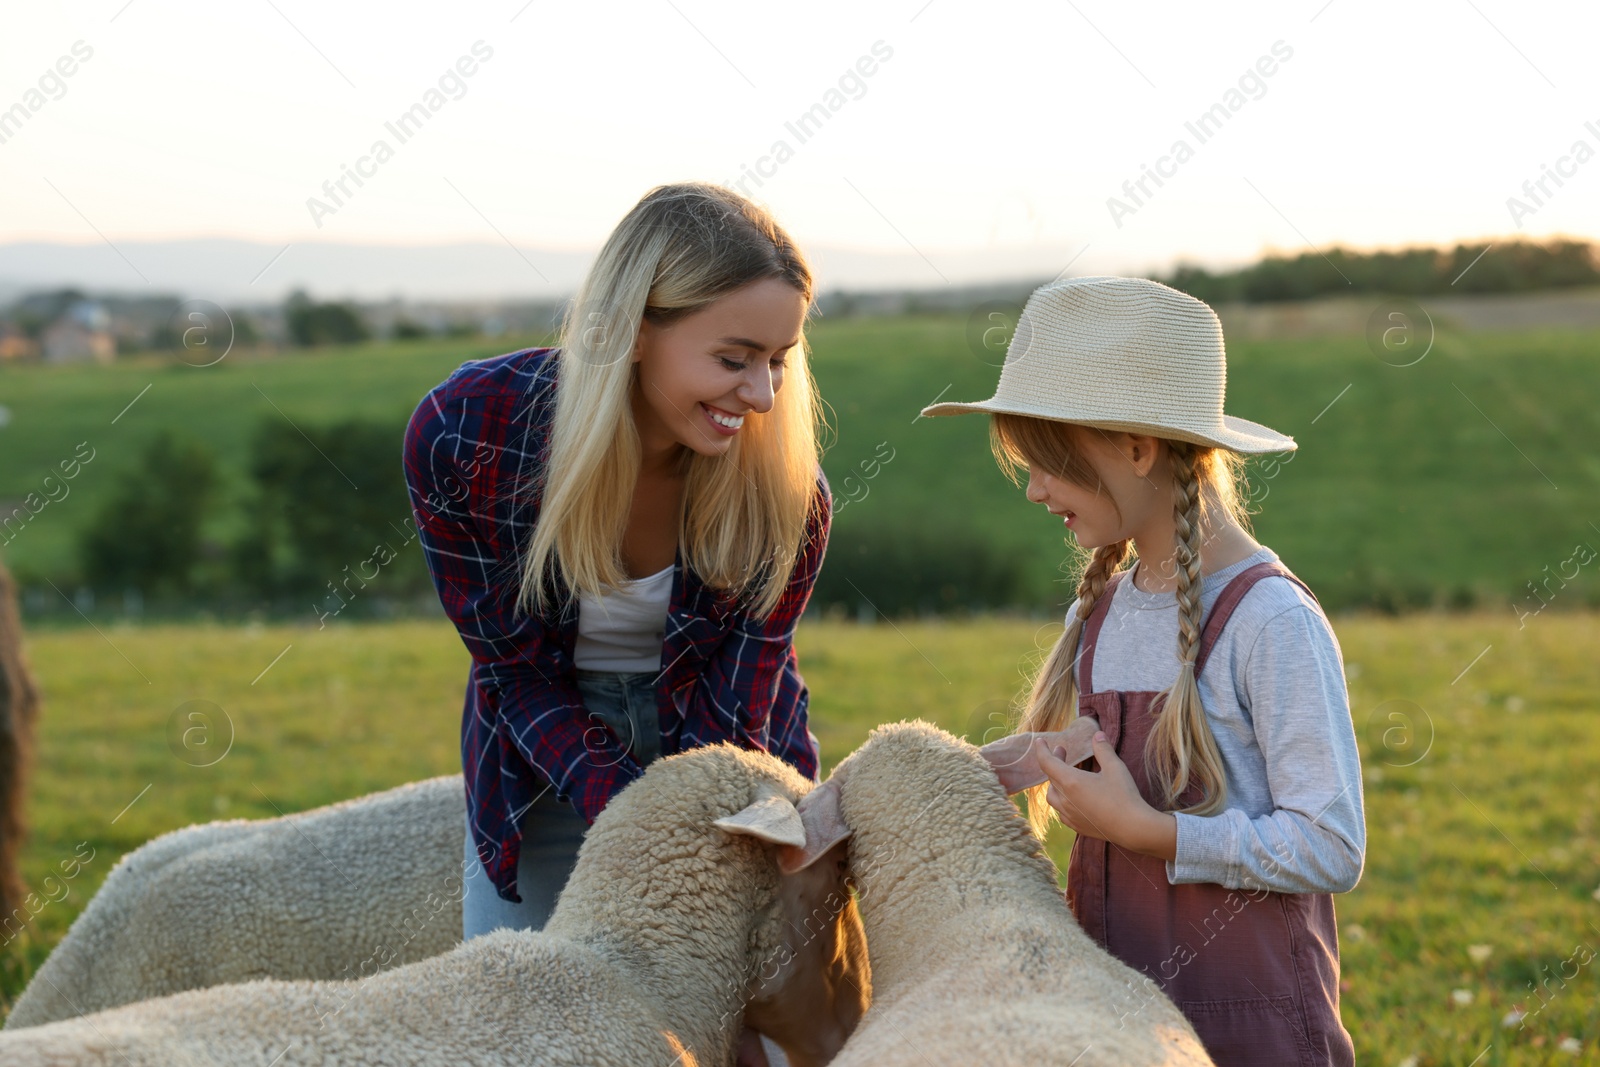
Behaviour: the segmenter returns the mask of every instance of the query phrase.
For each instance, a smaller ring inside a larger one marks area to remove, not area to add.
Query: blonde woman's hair
[[[542,615],[552,604],[551,579],[559,575],[571,595],[598,596],[628,580],[620,550],[641,465],[641,447],[630,402],[637,364],[631,359],[642,319],[666,326],[751,283],[773,277],[792,285],[811,306],[813,278],[803,254],[769,213],[731,190],[701,181],[655,186],[634,206],[611,233],[564,316],[560,332],[557,398],[542,486],[542,506],[523,561],[518,603]],[[724,455],[709,458],[684,447],[685,492],[676,530],[683,561],[705,584],[739,599],[757,618],[769,615],[784,591],[800,553],[817,488],[819,396],[810,373],[804,335],[785,357],[784,380],[768,412],[749,420]]]
[[[1192,780],[1202,791],[1202,801],[1181,810],[1196,815],[1215,814],[1226,805],[1226,779],[1219,750],[1204,714],[1195,673],[1203,620],[1200,557],[1202,517],[1210,524],[1214,507],[1242,528],[1249,529],[1249,516],[1238,492],[1247,459],[1234,451],[1163,438],[1169,450],[1174,478],[1175,565],[1177,581],[1179,674],[1177,680],[1156,699],[1157,714],[1143,754],[1149,780],[1157,786],[1164,808],[1171,810]],[[1064,728],[1078,713],[1077,656],[1084,626],[1112,576],[1127,563],[1134,550],[1131,539],[1099,547],[1087,558],[1065,629],[1036,674],[1022,708],[1018,731],[1051,731]],[[1025,416],[995,414],[991,422],[991,447],[1003,471],[1016,483],[1019,470],[1032,465],[1112,500],[1078,444],[1076,434],[1094,430]],[[1045,800],[1048,784],[1027,790],[1029,824],[1042,839],[1056,813]]]

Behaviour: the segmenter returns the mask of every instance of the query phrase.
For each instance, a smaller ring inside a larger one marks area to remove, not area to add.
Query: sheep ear
[[[1008,796],[1044,783],[1048,780],[1035,755],[1032,745],[1035,738],[1042,738],[1051,749],[1062,745],[1067,751],[1067,764],[1077,766],[1093,756],[1093,734],[1100,728],[1097,719],[1081,715],[1064,729],[1048,732],[1019,732],[985,745],[979,751],[995,772]]]
[[[817,786],[801,800],[798,809],[805,833],[805,841],[801,846],[780,848],[778,858],[780,873],[791,874],[809,867],[840,843],[851,837],[852,831],[842,818],[839,802],[839,783],[837,777],[833,777]]]
[[[784,796],[763,788],[758,791],[757,799],[739,812],[716,820],[711,824],[732,833],[750,836],[778,845],[800,847],[806,843],[806,831],[795,805]]]

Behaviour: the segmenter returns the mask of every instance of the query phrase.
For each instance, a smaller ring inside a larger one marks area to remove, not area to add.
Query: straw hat
[[[921,415],[936,416],[975,412],[1003,412],[1108,429],[1119,429],[1254,454],[1296,450],[1294,439],[1258,423],[1222,413],[1227,376],[1221,324],[1210,307],[1196,298],[1149,279],[1098,276],[1069,279],[1044,285],[1029,297],[1009,346],[995,395],[984,402],[939,402],[923,409]]]

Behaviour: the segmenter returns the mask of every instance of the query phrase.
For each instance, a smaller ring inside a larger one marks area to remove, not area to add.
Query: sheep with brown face
[[[775,757],[724,743],[661,758],[617,795],[591,827],[553,914],[543,931],[497,930],[439,955],[353,981],[265,980],[195,990],[34,1027],[0,1032],[0,1062],[19,1067],[49,1064],[161,1065],[193,1062],[288,1067],[295,1064],[563,1064],[626,1063],[731,1064],[743,1021],[761,1015],[802,1017],[813,1032],[802,1054],[824,1063],[835,1054],[864,1010],[870,983],[859,921],[837,864],[844,850],[808,840],[795,804],[814,785]],[[830,913],[829,898],[844,901],[821,936],[807,935],[804,917]],[[776,859],[784,851],[802,852],[815,861],[783,872]]]
[[[1101,950],[1077,924],[1058,887],[1057,872],[1007,794],[1043,779],[1024,757],[1028,739],[988,749],[993,762],[975,747],[925,722],[882,725],[800,803],[809,849],[784,853],[780,864],[797,869],[844,842],[871,955],[873,1004],[833,1067],[1073,1064],[1077,1067],[1212,1064],[1191,1026],[1155,982]],[[1055,740],[1080,761],[1090,754],[1091,719]]]

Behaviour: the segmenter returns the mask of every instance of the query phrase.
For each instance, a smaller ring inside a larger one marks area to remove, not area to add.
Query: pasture
[[[1600,946],[1600,847],[1594,819],[1600,804],[1600,721],[1592,712],[1600,681],[1600,617],[1582,613],[1548,613],[1519,628],[1509,613],[1336,618],[1363,758],[1369,851],[1357,890],[1336,899],[1343,957],[1343,1014],[1364,1064],[1468,1065],[1593,1062],[1600,1037],[1600,1008],[1592,957]],[[9,1004],[121,855],[159,833],[200,820],[270,817],[458,769],[458,719],[468,657],[450,625],[441,620],[352,625],[158,626],[60,629],[32,634],[27,647],[46,699],[24,876],[39,896],[38,914],[24,932],[0,949],[0,994]],[[802,623],[797,641],[827,768],[849,753],[878,722],[922,716],[975,741],[1004,728],[1006,707],[1060,623],[994,618],[961,622]],[[1064,866],[1071,833],[1056,828],[1048,852]],[[62,863],[77,860],[75,877],[61,878]]]
[[[1256,535],[1311,585],[1329,611],[1356,608],[1399,611],[1426,606],[1529,610],[1554,597],[1557,609],[1600,606],[1600,586],[1588,572],[1570,584],[1549,584],[1580,543],[1600,547],[1599,458],[1570,443],[1595,439],[1600,429],[1592,356],[1596,330],[1456,334],[1442,326],[1430,352],[1410,367],[1379,361],[1360,336],[1230,342],[1227,410],[1292,434],[1301,446],[1288,462],[1256,461],[1252,475]],[[191,366],[165,355],[139,356],[108,366],[0,368],[0,400],[12,414],[0,433],[0,502],[19,503],[84,442],[95,452],[60,500],[48,502],[24,527],[0,537],[0,550],[22,584],[49,592],[44,576],[69,593],[76,580],[75,536],[134,463],[141,445],[161,428],[178,428],[215,450],[223,491],[203,530],[216,551],[242,534],[249,438],[260,420],[290,420],[300,428],[359,418],[394,427],[396,466],[404,423],[423,394],[462,362],[549,340],[529,337],[380,343],[255,357],[241,351],[208,368]],[[869,598],[886,568],[861,556],[892,556],[896,545],[926,554],[930,573],[948,573],[954,552],[1016,563],[1019,605],[1043,608],[1064,600],[1062,528],[998,472],[989,452],[985,417],[918,419],[919,409],[936,399],[986,399],[993,391],[1001,355],[982,346],[983,316],[909,315],[895,318],[818,320],[809,327],[816,376],[829,409],[823,466],[841,506],[821,587],[831,601],[851,577]],[[402,493],[385,512],[403,521],[409,506]]]
[[[1301,446],[1291,462],[1254,464],[1255,534],[1318,592],[1342,643],[1364,765],[1368,852],[1361,885],[1337,900],[1344,968],[1343,1013],[1364,1064],[1475,1065],[1600,1061],[1600,1004],[1592,960],[1600,948],[1600,723],[1593,710],[1600,683],[1600,588],[1589,565],[1600,542],[1600,460],[1583,447],[1600,429],[1592,369],[1596,330],[1453,334],[1444,322],[1426,357],[1406,367],[1378,360],[1360,336],[1230,342],[1228,411],[1295,435]],[[549,341],[547,337],[387,342],[267,356],[240,352],[209,368],[146,355],[105,367],[4,367],[0,395],[12,418],[0,431],[0,502],[18,503],[85,442],[96,451],[69,486],[0,547],[22,585],[48,593],[53,611],[28,618],[28,649],[45,701],[24,871],[38,914],[0,949],[0,1002],[10,1003],[121,855],[157,834],[200,820],[271,817],[458,769],[459,717],[468,656],[428,593],[420,618],[318,625],[314,612],[241,624],[129,624],[107,600],[83,621],[43,583],[47,577],[70,595],[76,576],[75,536],[158,430],[175,426],[214,449],[225,492],[204,530],[212,554],[244,531],[249,438],[261,419],[319,427],[354,418],[394,427],[397,466],[401,427],[420,397],[462,362]],[[816,376],[829,408],[824,467],[841,501],[819,592],[859,581],[868,596],[883,553],[973,546],[1015,562],[1029,597],[1018,613],[942,619],[816,612],[802,623],[797,643],[812,696],[811,719],[830,768],[881,722],[921,716],[977,742],[1000,731],[1031,666],[1057,633],[1070,592],[1061,529],[994,469],[984,418],[917,419],[928,402],[990,396],[1000,356],[974,339],[983,318],[913,314],[897,318],[818,320],[809,329]],[[1071,834],[1057,827],[1047,849],[1064,866]]]

